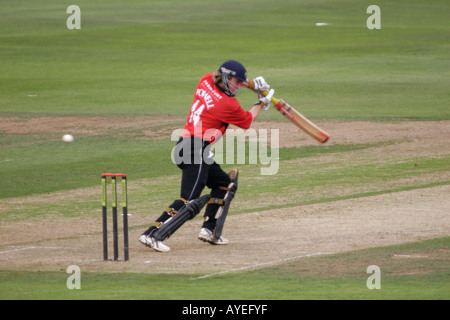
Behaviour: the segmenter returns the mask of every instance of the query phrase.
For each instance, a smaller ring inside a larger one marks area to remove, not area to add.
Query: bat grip
[[[256,93],[260,93],[264,96],[266,96],[270,93],[269,92],[264,90],[262,91],[256,91],[255,89],[255,85],[253,80],[251,79],[247,79],[248,83],[243,83],[244,86],[256,92]],[[279,101],[279,99],[272,97],[271,100],[271,101],[275,106]]]

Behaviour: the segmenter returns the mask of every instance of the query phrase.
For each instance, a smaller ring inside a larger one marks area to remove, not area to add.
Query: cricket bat
[[[271,100],[274,105],[276,109],[294,124],[306,133],[321,143],[326,143],[329,139],[329,135],[323,130],[304,116],[282,99],[278,99],[273,96]],[[254,90],[254,83],[252,79],[248,79],[248,84],[244,84],[250,89]],[[265,97],[269,93],[266,91],[260,91]]]

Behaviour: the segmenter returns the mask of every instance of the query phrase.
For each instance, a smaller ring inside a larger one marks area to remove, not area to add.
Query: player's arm
[[[266,96],[261,95],[259,99],[253,106],[249,111],[245,111],[236,100],[234,104],[222,110],[223,111],[220,115],[220,119],[222,122],[235,125],[245,130],[250,128],[254,120],[258,117],[261,110],[266,110],[269,108],[273,94],[274,94],[274,90],[272,88]]]
[[[251,113],[253,117],[253,122],[258,117],[261,110],[268,110],[269,107],[274,93],[274,89],[271,89],[268,95],[264,97],[265,96],[260,95],[260,98],[250,110],[250,114]]]
[[[256,120],[259,115],[259,114],[263,107],[258,101],[249,111],[252,115],[253,119],[253,121]]]

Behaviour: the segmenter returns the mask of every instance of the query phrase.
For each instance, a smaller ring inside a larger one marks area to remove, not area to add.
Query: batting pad
[[[195,217],[202,209],[207,203],[210,200],[211,196],[207,194],[189,202],[182,208],[179,211],[175,216],[169,219],[156,231],[152,235],[152,237],[159,241],[163,241],[170,237],[174,233],[187,221]]]

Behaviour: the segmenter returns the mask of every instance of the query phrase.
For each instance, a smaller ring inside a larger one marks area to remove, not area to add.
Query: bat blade
[[[326,143],[329,139],[329,135],[323,130],[316,125],[300,113],[288,104],[282,99],[278,99],[278,103],[274,107],[281,113],[289,120],[306,133],[321,143]]]
[[[289,120],[298,127],[306,133],[321,143],[326,143],[329,139],[329,135],[323,130],[316,125],[288,104],[282,99],[278,99],[273,96],[271,100],[277,110],[281,113]],[[243,84],[253,91],[255,87],[253,79],[248,79],[248,84]],[[265,97],[269,93],[266,91],[260,91]]]

